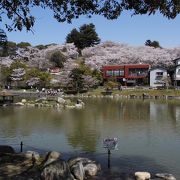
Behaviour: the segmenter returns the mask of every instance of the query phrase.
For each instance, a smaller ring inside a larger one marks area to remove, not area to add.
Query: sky
[[[128,44],[134,46],[142,46],[147,39],[159,41],[160,45],[167,48],[180,47],[180,14],[174,20],[170,20],[157,13],[154,15],[149,16],[147,15],[141,15],[131,16],[130,12],[126,12],[122,13],[118,19],[114,20],[108,20],[102,16],[94,16],[91,18],[87,18],[86,16],[82,16],[78,19],[73,20],[71,24],[65,23],[59,23],[53,16],[52,12],[48,10],[43,10],[39,9],[33,9],[32,14],[36,17],[36,21],[32,32],[20,31],[6,32],[8,37],[8,41],[13,41],[18,43],[23,41],[24,42],[29,42],[33,45],[46,44],[54,43],[61,44],[65,43],[65,39],[68,33],[74,28],[78,28],[84,24],[93,23],[100,38],[101,42],[110,41]]]

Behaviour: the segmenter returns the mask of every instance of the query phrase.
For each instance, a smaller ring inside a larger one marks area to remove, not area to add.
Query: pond
[[[100,99],[90,98],[84,99],[85,105],[85,109],[71,109],[61,110],[46,108],[7,107],[0,107],[0,144],[12,145],[18,152],[20,142],[23,141],[24,145],[24,150],[35,150],[42,152],[53,150],[62,152],[65,158],[78,155],[86,155],[96,159],[101,163],[105,170],[107,167],[107,152],[103,147],[103,139],[109,137],[118,137],[118,150],[112,151],[111,158],[111,172],[116,173],[132,173],[136,171],[148,171],[152,173],[162,172],[166,172],[174,174],[180,180],[180,157],[179,153],[180,147],[180,101],[171,100],[167,101],[151,100],[134,100],[102,98]]]

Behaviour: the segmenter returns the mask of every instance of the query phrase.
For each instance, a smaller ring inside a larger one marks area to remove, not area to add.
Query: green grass
[[[112,94],[114,95],[116,94],[123,95],[127,96],[125,95],[135,95],[139,96],[143,94],[144,93],[145,93],[152,96],[161,96],[165,95],[172,96],[180,96],[180,90],[170,89],[157,90],[153,89],[123,89],[122,91],[116,90],[112,90]],[[102,92],[106,90],[103,88],[99,88],[92,90],[86,93],[86,94],[91,95],[101,95],[101,91]]]
[[[150,89],[141,89],[135,88],[137,89],[130,88],[132,89],[127,88],[129,89],[123,89],[122,91],[116,90],[112,90],[112,94],[114,95],[117,94],[126,96],[127,95],[133,95],[140,96],[144,93],[145,93],[152,96],[161,96],[165,95],[172,96],[180,96],[180,88],[179,90],[171,89],[164,89],[160,90]],[[89,90],[86,94],[85,92],[84,95],[103,95],[100,93],[105,91],[105,88],[103,87],[98,87],[97,89],[93,89]],[[26,92],[33,92],[28,90],[27,90]],[[22,90],[18,91],[21,92],[21,91]]]

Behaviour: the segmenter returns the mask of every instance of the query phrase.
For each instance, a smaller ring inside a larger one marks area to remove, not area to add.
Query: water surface
[[[6,107],[0,107],[0,144],[12,144],[19,152],[19,144],[22,140],[25,145],[23,150],[31,149],[39,151],[43,151],[54,150],[62,152],[67,157],[74,155],[85,154],[98,160],[103,165],[103,169],[107,167],[107,155],[105,150],[102,145],[103,138],[110,137],[118,137],[118,150],[112,152],[111,157],[111,172],[121,172],[148,171],[153,173],[160,172],[166,172],[173,173],[180,180],[180,157],[179,153],[180,149],[180,101],[168,100],[170,101],[128,100],[119,100],[106,98],[102,99],[91,99],[84,99],[85,103],[85,108],[81,110],[75,109],[60,110],[47,108]]]

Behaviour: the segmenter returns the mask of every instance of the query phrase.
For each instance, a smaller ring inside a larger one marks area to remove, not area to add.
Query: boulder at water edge
[[[91,160],[87,158],[76,157],[78,158],[73,158],[68,161],[69,166],[72,174],[73,174],[76,179],[81,180],[83,176],[85,179],[88,176],[96,176],[98,172],[101,168],[100,169],[100,165],[99,165],[94,161]],[[78,174],[78,178],[77,176]]]
[[[69,167],[65,161],[61,160],[56,160],[58,161],[55,161],[51,163],[44,167],[41,173],[41,179],[44,180],[74,180],[74,178],[71,173],[69,169]]]
[[[158,177],[164,180],[176,180],[176,179],[172,174],[164,173],[158,173],[157,172],[156,177]]]
[[[136,172],[135,175],[136,180],[149,180],[151,177],[150,173],[148,172]]]
[[[34,151],[28,151],[25,153],[25,157],[29,159],[30,159],[34,158],[37,162],[38,161],[40,157],[39,153],[38,153]]]
[[[4,145],[0,145],[0,154],[7,153],[11,153],[11,154],[15,153],[14,149],[10,146]]]
[[[79,162],[77,163],[72,166],[71,166],[70,170],[73,175],[75,178],[75,179],[79,180],[83,180],[85,177],[84,168],[82,164],[82,162]]]
[[[81,104],[75,104],[75,106],[77,109],[81,109],[85,106],[84,105],[80,103]]]
[[[24,106],[24,103],[20,102],[18,102],[13,105],[17,106]]]
[[[27,104],[27,100],[26,99],[22,99],[21,102],[25,104],[26,102]]]
[[[101,168],[99,167],[101,166],[94,163],[88,163],[90,164],[86,164],[84,167],[85,175],[88,176],[96,176],[98,172],[98,170],[99,172]]]
[[[79,162],[83,162],[81,163],[86,164],[93,162],[93,161],[87,158],[79,157],[75,157],[77,158],[71,158],[68,160],[68,164],[70,168],[72,166]]]
[[[65,104],[66,101],[62,98],[60,97],[57,98],[58,103],[63,104]]]
[[[43,166],[45,166],[57,160],[58,160],[61,155],[59,152],[53,151],[49,151],[51,152],[47,152],[49,153],[47,154],[43,163]]]

